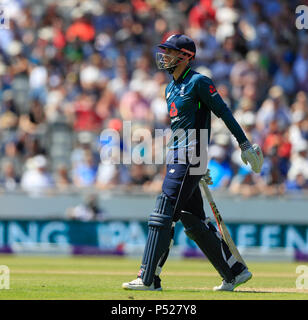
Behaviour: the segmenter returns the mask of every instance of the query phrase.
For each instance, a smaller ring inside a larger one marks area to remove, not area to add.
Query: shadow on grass
[[[252,289],[239,289],[232,291],[213,291],[213,290],[209,288],[199,289],[186,289],[182,288],[180,289],[166,289],[160,292],[171,293],[179,292],[186,293],[202,293],[206,292],[217,293],[227,293],[227,294],[231,293],[248,294],[246,293],[255,294],[282,294],[280,293],[293,294],[297,292],[292,291],[276,290],[278,291],[272,290]]]
[[[163,289],[163,290],[159,292],[164,293],[177,293],[181,292],[182,293],[201,293],[205,291],[209,291],[210,290],[194,289]]]
[[[255,293],[253,294],[257,293],[255,294],[261,293],[259,294],[270,293],[278,293],[280,292],[271,291],[251,290],[237,290],[233,292],[238,293]]]
[[[278,291],[270,290],[264,290],[260,289],[262,290],[254,289],[250,289],[248,290],[237,290],[233,292],[240,293],[247,293],[260,294],[258,293],[262,294],[266,293],[273,294],[282,294],[280,293],[293,294],[297,292],[292,291],[282,291],[276,290]]]

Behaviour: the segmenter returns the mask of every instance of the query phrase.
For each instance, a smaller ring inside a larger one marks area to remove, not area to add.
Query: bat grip
[[[204,180],[205,179],[201,179],[200,182],[202,185],[208,202],[210,206],[217,224],[220,234],[223,235],[223,233],[221,229],[220,224],[218,220],[220,215],[219,214],[219,213],[215,211],[214,206],[216,209],[216,206],[214,201],[207,184]]]
[[[209,203],[214,203],[214,201],[209,189],[207,183],[203,180],[205,179],[201,179],[200,181],[202,185],[207,199]]]

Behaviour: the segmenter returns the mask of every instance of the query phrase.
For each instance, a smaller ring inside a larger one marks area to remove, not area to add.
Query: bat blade
[[[246,264],[243,259],[238,250],[223,220],[221,218],[220,223],[220,231],[221,229],[222,236],[229,248],[234,257],[240,262],[244,265],[246,266]]]
[[[221,216],[213,199],[209,189],[204,179],[201,179],[201,186],[202,184],[207,199],[211,208],[217,224],[219,231],[230,250],[232,254],[237,260],[238,261],[247,267],[247,266],[239,252],[234,242],[231,237],[229,232]]]

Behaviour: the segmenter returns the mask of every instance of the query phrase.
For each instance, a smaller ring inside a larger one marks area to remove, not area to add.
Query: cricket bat
[[[204,179],[203,177],[200,182],[204,190],[207,200],[208,201],[211,208],[217,224],[219,231],[234,257],[241,263],[247,267],[247,266],[234,243],[221,216],[214,201],[207,184]]]

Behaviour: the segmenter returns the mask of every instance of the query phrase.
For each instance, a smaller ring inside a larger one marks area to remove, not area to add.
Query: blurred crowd
[[[2,4],[9,15],[9,29],[0,29],[0,190],[14,191],[19,190],[35,193],[70,190],[74,188],[123,189],[141,188],[142,192],[159,192],[164,175],[165,165],[117,164],[100,161],[101,131],[107,127],[122,132],[124,121],[132,121],[132,131],[147,127],[152,132],[157,128],[165,129],[170,125],[164,98],[164,89],[170,78],[168,74],[158,71],[155,64],[156,45],[174,33],[185,33],[196,41],[197,57],[193,63],[195,70],[212,78],[221,96],[230,108],[251,141],[261,144],[265,159],[261,175],[254,174],[241,160],[238,145],[221,120],[213,117],[209,165],[214,183],[213,188],[224,190],[247,197],[262,194],[269,196],[308,191],[308,43],[307,30],[298,30],[295,25],[297,1],[269,0],[134,0],[130,1],[112,0],[64,0],[60,1],[34,0],[3,0]],[[121,143],[121,153],[125,153],[125,145]]]

